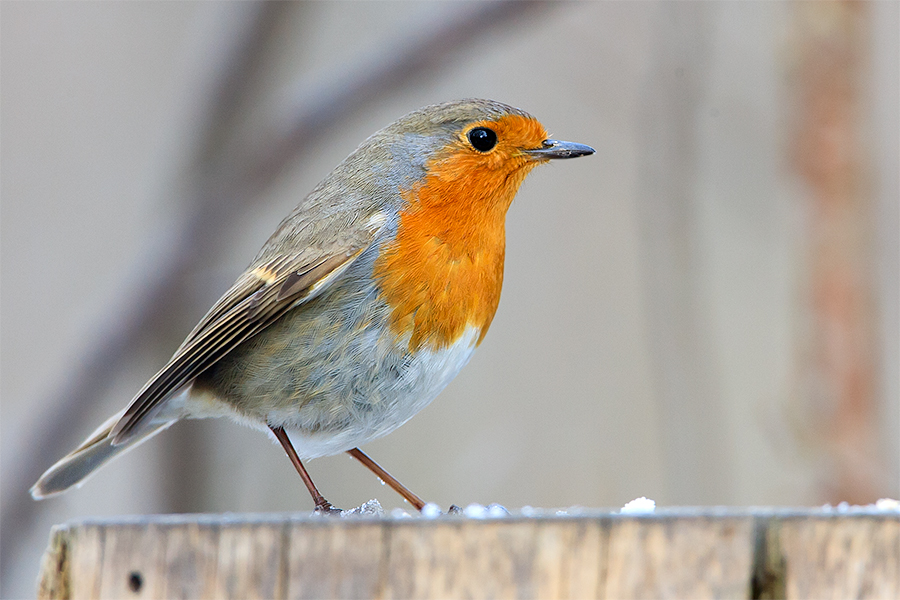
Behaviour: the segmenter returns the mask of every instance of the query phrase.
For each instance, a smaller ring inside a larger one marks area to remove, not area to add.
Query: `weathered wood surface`
[[[480,520],[448,515],[437,519],[374,517],[342,518],[278,515],[192,515],[71,523],[54,528],[41,570],[38,595],[42,598],[681,598],[900,598],[900,513],[868,512],[843,513],[680,509],[635,516],[594,512],[568,516],[510,517]]]

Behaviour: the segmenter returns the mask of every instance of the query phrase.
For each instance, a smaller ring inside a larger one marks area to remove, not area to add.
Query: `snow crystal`
[[[877,500],[875,504],[875,509],[882,511],[889,511],[900,512],[900,501],[894,499],[888,498],[882,498]]]
[[[341,511],[341,517],[356,516],[383,516],[385,511],[377,499],[371,499],[360,506],[352,509]]]
[[[434,503],[430,502],[425,504],[421,510],[421,517],[428,519],[433,519],[441,516],[442,512],[439,506]]]
[[[836,512],[844,514],[849,513],[861,513],[874,511],[895,512],[900,512],[900,501],[888,498],[881,498],[873,504],[864,505],[851,505],[846,501],[839,503],[836,508],[830,504],[825,504],[820,507],[821,511],[831,513]]]
[[[652,500],[645,497],[640,497],[625,504],[620,510],[620,514],[645,514],[654,512],[656,505],[655,501]]]

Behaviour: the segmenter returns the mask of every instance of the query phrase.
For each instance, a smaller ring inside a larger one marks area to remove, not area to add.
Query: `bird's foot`
[[[316,514],[330,516],[340,516],[344,512],[340,509],[335,507],[329,502],[324,500],[316,504],[315,511]]]

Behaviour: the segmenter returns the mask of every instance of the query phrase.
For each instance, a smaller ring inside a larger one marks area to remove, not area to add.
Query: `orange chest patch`
[[[383,298],[391,310],[391,329],[398,335],[410,334],[409,349],[425,347],[437,350],[449,347],[461,337],[469,326],[479,330],[478,344],[484,338],[498,306],[502,285],[505,248],[505,218],[507,210],[526,175],[536,165],[520,149],[539,146],[546,134],[539,122],[517,116],[508,116],[494,122],[486,122],[505,142],[488,154],[476,152],[466,144],[464,136],[456,143],[452,143],[427,164],[427,175],[418,183],[402,193],[407,205],[400,215],[396,238],[383,246],[374,266],[374,275]]]
[[[410,350],[427,347],[437,350],[448,347],[461,337],[469,325],[479,329],[478,343],[484,337],[498,306],[502,284],[504,255],[504,233],[502,224],[480,233],[482,238],[477,246],[464,236],[454,242],[430,231],[428,225],[434,225],[432,215],[413,212],[402,215],[397,238],[385,247],[375,265],[374,275],[379,282],[382,297],[391,309],[391,329],[399,335],[411,333]]]
[[[440,349],[450,346],[471,326],[479,331],[478,344],[484,338],[498,306],[502,286],[505,246],[505,214],[518,188],[533,164],[524,161],[499,169],[476,156],[460,152],[448,156],[434,164],[423,181],[404,193],[408,206],[401,214],[396,238],[383,246],[374,266],[374,275],[379,285],[382,297],[391,309],[391,328],[398,335],[410,334],[410,350],[426,347]]]

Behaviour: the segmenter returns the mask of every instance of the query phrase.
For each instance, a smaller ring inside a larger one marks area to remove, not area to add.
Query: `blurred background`
[[[181,423],[102,470],[80,490],[37,504],[26,493],[37,477],[113,412],[124,406],[246,265],[281,219],[314,185],[367,136],[416,107],[451,99],[483,96],[515,105],[535,114],[555,137],[593,145],[596,156],[539,169],[528,178],[508,216],[505,289],[491,331],[468,367],[433,404],[397,432],[363,449],[421,496],[440,505],[498,502],[508,507],[617,507],[642,494],[662,505],[814,505],[900,496],[898,181],[900,3],[873,3],[511,3],[52,3],[2,2],[0,19],[2,184],[2,378],[0,382],[1,596],[30,596],[51,525],[90,516],[203,511],[310,511],[312,501],[280,448],[258,433],[226,421]],[[375,497],[389,510],[403,501],[344,454],[311,462],[309,471],[329,501],[347,509]]]

